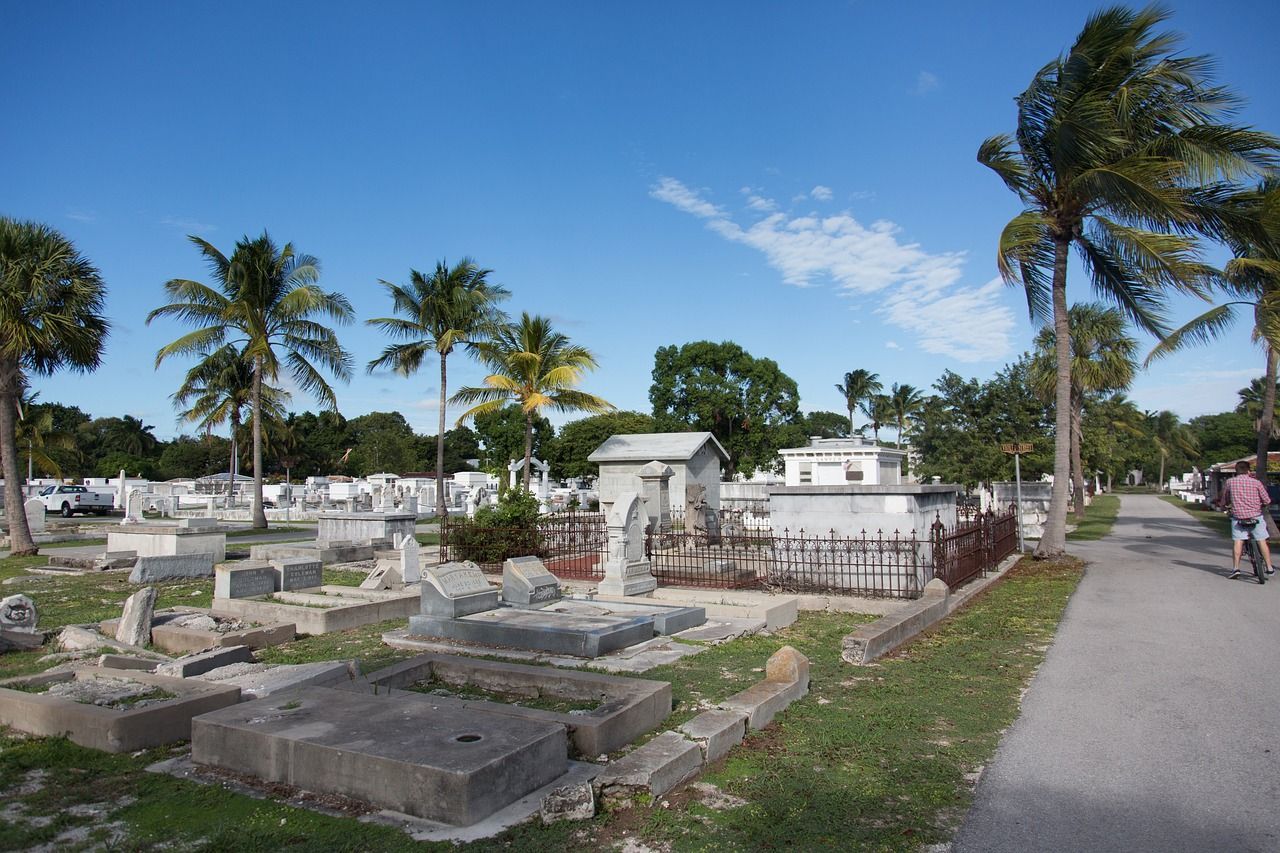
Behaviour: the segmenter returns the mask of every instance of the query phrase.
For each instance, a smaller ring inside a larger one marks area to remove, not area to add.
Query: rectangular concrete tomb
[[[245,561],[240,563],[220,564],[215,567],[215,575],[214,598],[246,598],[271,594],[279,590],[279,577],[275,569],[269,564],[263,561]]]
[[[422,576],[421,587],[421,613],[425,616],[453,619],[493,609],[499,605],[500,590],[491,586],[485,578],[478,565],[472,562],[451,562],[426,569]]]
[[[168,556],[203,553],[212,554],[214,563],[224,562],[226,551],[226,532],[218,527],[186,527],[172,524],[142,523],[107,530],[107,552],[135,551],[139,557]]]
[[[444,707],[413,697],[392,698],[319,687],[303,687],[208,714],[193,722],[192,758],[196,762],[315,792],[346,795],[386,809],[459,826],[471,825],[564,774],[568,767],[565,729],[560,725],[493,714],[473,708]]]
[[[419,592],[371,591],[337,585],[325,585],[314,592],[282,591],[269,598],[234,599],[214,598],[211,611],[218,616],[232,616],[259,623],[293,623],[298,634],[314,635],[350,629],[381,621],[408,617],[419,610]]]
[[[654,635],[653,616],[599,616],[502,607],[453,619],[424,615],[409,617],[409,636],[441,638],[521,649],[544,651],[580,657],[593,658],[652,639]]]
[[[524,556],[505,559],[503,566],[502,600],[509,605],[519,607],[543,607],[562,598],[558,579],[547,570],[540,559],[535,556]]]
[[[211,615],[210,610],[197,608],[176,608],[154,612],[151,627],[151,642],[157,648],[167,653],[180,655],[212,648],[241,645],[259,649],[290,642],[296,637],[294,623],[249,624],[237,629],[218,624],[225,621]],[[109,636],[114,636],[120,619],[109,619],[99,623],[100,631]]]

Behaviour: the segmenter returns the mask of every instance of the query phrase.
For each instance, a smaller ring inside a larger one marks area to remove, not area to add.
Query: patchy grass
[[[412,684],[403,689],[426,694],[448,696],[466,700],[477,700],[494,702],[560,713],[568,713],[572,711],[594,711],[600,707],[602,700],[581,700],[540,693],[533,695],[493,690],[469,683],[457,684],[433,677]]]
[[[1202,505],[1186,502],[1174,496],[1164,495],[1160,499],[1179,508],[1208,528],[1224,538],[1230,538],[1231,534],[1229,517],[1226,513],[1208,508]]]
[[[1067,539],[1073,541],[1089,541],[1101,539],[1110,533],[1118,514],[1120,506],[1119,496],[1114,495],[1097,495],[1086,509],[1084,519],[1067,535]],[[1075,517],[1069,514],[1068,523]]]
[[[40,544],[39,547],[42,551],[50,549],[90,546],[105,546],[108,540],[104,537],[102,538],[80,539]]]
[[[431,533],[415,533],[415,538],[420,545],[437,546],[440,544],[440,537],[439,533]]]
[[[1024,561],[970,605],[896,655],[867,667],[853,667],[840,660],[840,638],[869,616],[807,612],[790,628],[717,646],[641,676],[671,681],[676,708],[667,729],[761,678],[766,657],[788,643],[811,658],[811,693],[700,777],[743,803],[727,809],[710,808],[691,787],[672,792],[662,803],[610,810],[585,823],[543,826],[535,821],[469,848],[528,850],[608,849],[628,836],[654,849],[695,850],[822,849],[914,850],[949,840],[971,800],[973,772],[990,760],[1002,732],[1016,718],[1021,692],[1041,660],[1082,570],[1077,560]],[[143,773],[144,766],[173,752],[157,749],[135,756],[108,756],[56,738],[0,738],[0,808],[14,815],[2,846],[23,848],[52,843],[73,829],[116,848],[343,850],[455,849],[444,845],[416,845],[400,832],[242,796],[224,789]],[[349,631],[301,639],[260,652],[261,659],[281,663],[357,657],[368,672],[413,655],[381,646],[381,633],[404,625],[402,619]],[[34,770],[44,774],[40,790],[31,790]]]

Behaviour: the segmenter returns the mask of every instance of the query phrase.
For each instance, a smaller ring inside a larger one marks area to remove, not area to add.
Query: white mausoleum
[[[783,458],[785,486],[818,485],[898,485],[903,483],[901,465],[907,454],[907,450],[884,447],[858,437],[844,438],[815,438],[806,447],[781,449],[778,454]]]

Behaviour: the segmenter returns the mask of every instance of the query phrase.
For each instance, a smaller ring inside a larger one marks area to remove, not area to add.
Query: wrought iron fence
[[[977,513],[969,520],[963,520],[950,530],[936,517],[931,532],[933,576],[942,579],[953,589],[995,567],[1017,548],[1016,507],[1010,506],[1004,513],[998,514],[991,510]]]
[[[607,533],[604,514],[578,511],[566,511],[540,517],[535,526],[526,527],[503,527],[480,525],[471,520],[460,518],[445,519],[441,525],[441,560],[472,560],[488,571],[499,571],[505,559],[518,556],[538,556],[549,571],[561,578],[595,580],[603,578],[603,566],[607,551]]]

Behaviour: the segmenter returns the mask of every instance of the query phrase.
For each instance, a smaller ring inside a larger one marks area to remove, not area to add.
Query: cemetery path
[[[1250,577],[1228,582],[1229,544],[1187,514],[1153,496],[1124,496],[1114,532],[1100,541],[1069,543],[1069,552],[1090,564],[1067,608],[1055,640],[1024,699],[1021,715],[1003,738],[996,755],[979,782],[974,803],[953,845],[953,851],[1131,851],[1280,850],[1280,742],[1275,721],[1280,712],[1280,577],[1261,587]]]

